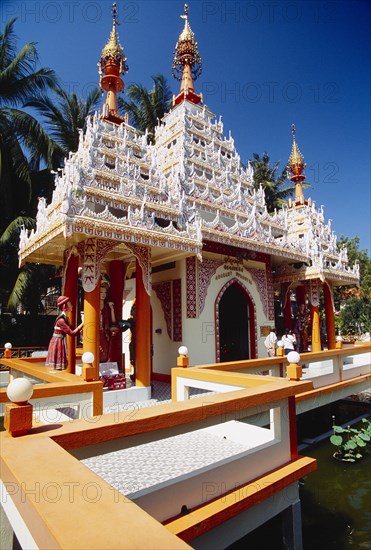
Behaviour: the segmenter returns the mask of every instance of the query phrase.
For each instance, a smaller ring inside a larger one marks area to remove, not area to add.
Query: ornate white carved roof
[[[346,253],[336,251],[336,239],[329,222],[324,224],[323,209],[317,210],[313,204],[281,209],[272,215],[267,213],[263,189],[255,190],[252,167],[242,165],[231,135],[223,136],[223,124],[205,107],[184,101],[169,112],[157,128],[155,145],[147,145],[147,137],[126,124],[117,125],[99,119],[97,115],[88,120],[85,135],[81,131],[78,151],[69,155],[63,170],[55,177],[55,188],[51,204],[47,206],[44,198],[39,201],[36,230],[29,233],[23,229],[20,241],[20,260],[50,263],[61,263],[65,249],[88,237],[97,237],[117,241],[117,246],[125,256],[125,243],[135,243],[152,247],[162,257],[173,253],[202,255],[202,241],[207,240],[271,254],[279,263],[286,262],[276,273],[276,280],[287,277],[290,264],[300,262],[307,267],[300,275],[305,278],[317,277],[330,279],[345,284],[358,282],[357,266],[348,269]]]

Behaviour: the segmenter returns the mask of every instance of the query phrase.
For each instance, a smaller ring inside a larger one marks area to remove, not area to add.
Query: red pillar
[[[94,363],[95,372],[94,379],[99,380],[99,349],[100,327],[100,281],[92,292],[85,292],[84,299],[84,322],[83,345],[83,353],[89,351],[93,353],[95,358]]]
[[[304,285],[301,285],[296,288],[296,294],[297,302],[298,308],[300,304],[305,304],[306,302],[306,290]]]
[[[297,459],[299,455],[298,454],[298,447],[297,426],[296,405],[295,396],[289,396],[288,399],[288,407],[290,438],[290,456],[292,461]]]
[[[145,289],[143,282],[143,273],[138,261],[136,263],[136,328],[135,332],[136,340],[136,353],[135,362],[136,384],[138,386],[149,387],[151,383],[151,357],[150,352],[151,336],[150,329],[151,325],[150,320],[150,298]]]
[[[65,268],[65,283],[63,291],[64,295],[69,297],[72,305],[72,311],[68,312],[68,317],[72,326],[75,328],[77,324],[77,306],[78,284],[78,274],[79,256],[72,253]],[[68,361],[67,372],[75,374],[76,352],[76,337],[67,336],[66,340],[67,346]]]
[[[335,349],[336,345],[335,326],[335,319],[333,307],[332,294],[332,290],[326,282],[325,282],[323,286],[324,291],[324,295],[325,313],[326,321],[327,343],[328,349]]]
[[[124,280],[125,275],[124,264],[121,260],[112,260],[109,265],[110,287],[110,299],[114,304],[115,316],[116,320],[122,319],[123,294],[125,281]],[[116,362],[121,373],[123,371],[122,348],[122,335],[120,331],[112,334],[110,346],[110,361]]]
[[[291,285],[288,283],[284,283],[281,288],[283,308],[284,326],[285,329],[292,329],[292,324],[291,303],[289,287]]]

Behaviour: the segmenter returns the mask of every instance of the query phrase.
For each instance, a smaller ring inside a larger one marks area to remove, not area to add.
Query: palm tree
[[[68,95],[57,83],[53,88],[55,100],[43,93],[37,97],[25,101],[24,106],[28,108],[35,108],[39,115],[45,120],[53,145],[50,160],[53,168],[61,167],[64,158],[70,152],[77,151],[79,140],[79,130],[84,128],[87,116],[93,112],[101,97],[101,92],[99,88],[93,89],[85,100],[72,93]],[[15,310],[20,302],[25,310],[35,313],[40,311],[40,299],[48,286],[52,286],[48,281],[54,278],[55,267],[26,264],[24,268],[19,271],[16,281],[8,299],[8,309]],[[53,176],[48,168],[31,173],[31,180],[33,184],[31,211],[33,215],[37,208],[37,197],[43,196],[49,199],[53,188]],[[8,225],[1,238],[0,243],[13,242],[13,249],[18,247],[14,242],[14,236],[18,241],[19,229],[23,225],[31,229],[35,224],[35,220],[29,216],[19,216]],[[35,168],[40,166],[40,155],[34,154],[30,162]],[[30,287],[34,291],[29,293]]]
[[[43,161],[47,166],[51,166],[51,161],[55,146],[52,141],[37,120],[27,113],[19,109],[28,99],[36,94],[44,92],[56,83],[56,75],[51,69],[45,68],[35,70],[37,59],[36,43],[28,43],[18,52],[16,48],[16,40],[14,32],[15,17],[5,25],[4,31],[0,35],[0,191],[3,203],[3,215],[0,224],[0,234],[20,214],[24,215],[28,212],[32,197],[32,171],[38,162]]]
[[[269,155],[265,151],[261,157],[258,153],[253,153],[253,158],[250,163],[254,170],[254,186],[257,190],[261,184],[266,195],[265,196],[268,212],[273,212],[275,208],[280,208],[285,203],[287,199],[295,193],[295,185],[288,185],[284,186],[287,180],[287,167],[286,165],[280,174],[279,171],[280,160],[272,165]],[[308,186],[308,184],[303,184],[303,186]]]
[[[87,117],[93,113],[101,99],[101,91],[99,87],[94,88],[89,94],[85,100],[79,97],[74,93],[67,94],[59,85],[54,87],[55,98],[45,94],[38,95],[38,97],[25,101],[25,107],[31,107],[35,109],[45,122],[50,135],[58,147],[55,151],[54,162],[54,168],[60,167],[64,158],[71,152],[77,151],[79,142],[79,130],[85,128]]]
[[[38,195],[49,188],[51,183],[50,173],[46,168],[51,166],[53,156],[57,147],[36,119],[21,109],[29,98],[46,91],[56,84],[57,80],[55,73],[51,69],[45,68],[36,69],[38,58],[35,43],[27,43],[18,52],[14,29],[15,17],[5,25],[4,31],[0,33],[0,191],[2,199],[2,216],[0,222],[0,242],[1,252],[0,275],[2,283],[0,301],[7,299],[17,274],[17,254],[20,225],[30,228],[34,226],[34,214]],[[44,163],[44,169],[39,173],[40,163]],[[13,300],[14,309],[16,305]]]
[[[154,143],[155,129],[159,122],[169,110],[171,105],[172,93],[165,76],[157,74],[151,77],[154,83],[152,90],[147,90],[144,86],[135,84],[128,86],[127,95],[130,101],[126,101],[119,97],[119,107],[120,113],[129,113],[129,123],[140,131],[148,131],[148,141]]]

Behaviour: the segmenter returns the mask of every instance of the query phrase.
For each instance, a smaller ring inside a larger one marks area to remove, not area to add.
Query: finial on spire
[[[113,26],[119,25],[119,23],[117,19],[117,5],[115,1],[112,6]]]
[[[305,166],[304,158],[296,142],[296,129],[294,124],[292,124],[291,129],[293,140],[292,148],[290,157],[288,161],[288,168],[292,174],[290,180],[295,183],[295,204],[302,204],[306,203],[303,192],[302,183],[305,179],[305,175],[303,173]]]
[[[173,99],[173,105],[178,104],[186,99],[196,104],[202,102],[202,96],[197,94],[194,89],[194,82],[200,75],[202,71],[202,60],[198,51],[198,46],[189,24],[188,17],[189,9],[187,3],[184,6],[184,13],[180,17],[185,20],[183,31],[179,36],[174,57],[172,72],[173,76],[181,82],[180,94]]]
[[[112,6],[112,28],[109,39],[102,51],[100,61],[98,62],[99,74],[101,75],[100,84],[101,88],[107,91],[107,95],[105,103],[103,107],[103,118],[119,124],[125,121],[118,113],[117,93],[121,92],[124,88],[124,83],[120,76],[128,72],[127,60],[118,38],[116,28],[119,24],[117,13],[117,5],[115,1]]]

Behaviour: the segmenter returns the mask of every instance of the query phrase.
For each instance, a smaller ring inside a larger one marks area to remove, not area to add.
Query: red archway
[[[226,283],[219,292],[215,302],[215,315],[216,361],[219,362],[229,360],[250,359],[256,357],[257,341],[256,312],[255,304],[249,291],[238,279],[234,278]]]

